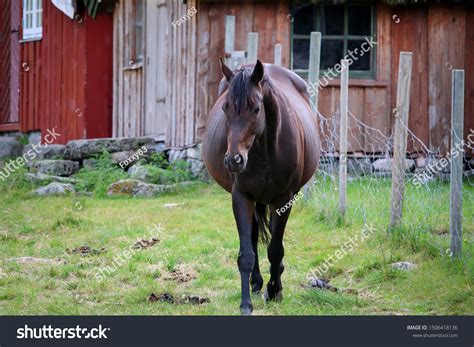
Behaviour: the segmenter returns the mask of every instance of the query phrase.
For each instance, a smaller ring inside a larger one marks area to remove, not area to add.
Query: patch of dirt
[[[66,253],[71,254],[78,254],[82,256],[95,255],[105,252],[105,248],[102,247],[100,250],[94,249],[89,246],[85,245],[84,246],[78,247],[71,250],[70,251],[67,247],[66,252]]]
[[[148,298],[148,301],[151,302],[151,303],[160,301],[161,302],[166,302],[172,304],[176,303],[174,298],[171,294],[167,293],[164,293],[158,296],[154,293],[151,293]]]
[[[336,292],[339,290],[337,288],[329,284],[329,280],[321,278],[311,278],[308,285],[304,284],[301,286],[304,288],[325,289]]]
[[[195,305],[201,305],[206,303],[210,303],[210,299],[206,297],[192,296],[188,295],[183,298],[183,302],[185,303],[189,303]]]
[[[153,246],[161,241],[158,238],[154,237],[150,240],[142,239],[136,242],[133,246],[134,249],[146,249]]]
[[[210,299],[206,297],[202,297],[190,295],[186,295],[181,299],[177,299],[171,294],[167,293],[163,293],[158,296],[154,293],[151,293],[148,297],[148,301],[152,303],[157,302],[164,302],[172,304],[183,304],[202,305],[208,303],[210,303]]]
[[[162,278],[165,280],[171,280],[175,281],[179,283],[185,283],[190,281],[196,279],[197,275],[196,271],[190,266],[188,265],[183,264],[179,264],[174,268],[169,272],[164,274],[163,274]]]

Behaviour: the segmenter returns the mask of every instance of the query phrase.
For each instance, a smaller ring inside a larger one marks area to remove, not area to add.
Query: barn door
[[[167,41],[169,24],[168,21],[168,15],[165,0],[150,0],[146,2],[146,29],[145,34],[146,48],[145,71],[145,104],[144,135],[153,136],[158,140],[165,140],[168,126],[168,116],[166,110],[166,98],[168,83],[166,76],[167,66],[167,58],[168,46]]]
[[[19,36],[20,18],[20,1],[14,0],[2,0],[0,7],[0,131],[10,131],[19,129],[19,68],[20,64],[19,60],[20,52]]]

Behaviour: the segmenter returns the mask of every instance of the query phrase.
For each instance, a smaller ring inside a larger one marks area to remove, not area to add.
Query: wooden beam
[[[308,80],[310,87],[315,93],[310,93],[311,97],[311,104],[314,112],[317,112],[318,104],[318,95],[319,91],[317,85],[317,81],[319,80],[320,64],[321,40],[321,32],[311,32],[310,41],[310,48],[309,69]]]
[[[274,65],[281,66],[282,64],[282,48],[281,44],[275,44],[274,49]]]
[[[391,204],[390,226],[393,227],[399,226],[402,218],[403,203],[405,188],[404,177],[406,166],[407,129],[408,123],[410,96],[410,89],[412,66],[412,52],[400,52],[397,93],[397,100],[395,113],[395,132],[392,177]]]
[[[255,32],[250,32],[249,34],[248,32],[247,49],[247,64],[256,64],[257,61],[258,43],[259,34]]]
[[[346,193],[347,171],[347,129],[348,107],[348,87],[349,63],[347,59],[342,59],[341,62],[342,69],[341,70],[341,78],[340,101],[340,143],[339,174],[339,209],[341,214],[344,215],[346,211]]]
[[[462,247],[462,187],[463,165],[463,151],[464,105],[464,70],[456,69],[452,71],[452,93],[451,116],[451,163],[450,186],[450,250],[453,256],[458,257],[461,255]]]

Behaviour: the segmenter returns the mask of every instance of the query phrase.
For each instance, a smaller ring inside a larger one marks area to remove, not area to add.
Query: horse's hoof
[[[253,309],[250,305],[250,307],[242,307],[240,308],[241,314],[241,315],[250,316],[252,313]]]
[[[264,294],[264,298],[265,302],[273,301],[277,302],[281,302],[283,299],[282,289],[281,289],[275,294],[269,294],[268,289],[266,289]]]

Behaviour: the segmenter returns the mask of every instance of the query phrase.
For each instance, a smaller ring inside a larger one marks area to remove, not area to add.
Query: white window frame
[[[42,39],[42,27],[43,17],[42,19],[43,5],[42,0],[23,0],[22,29],[22,41],[29,41],[38,40]]]

